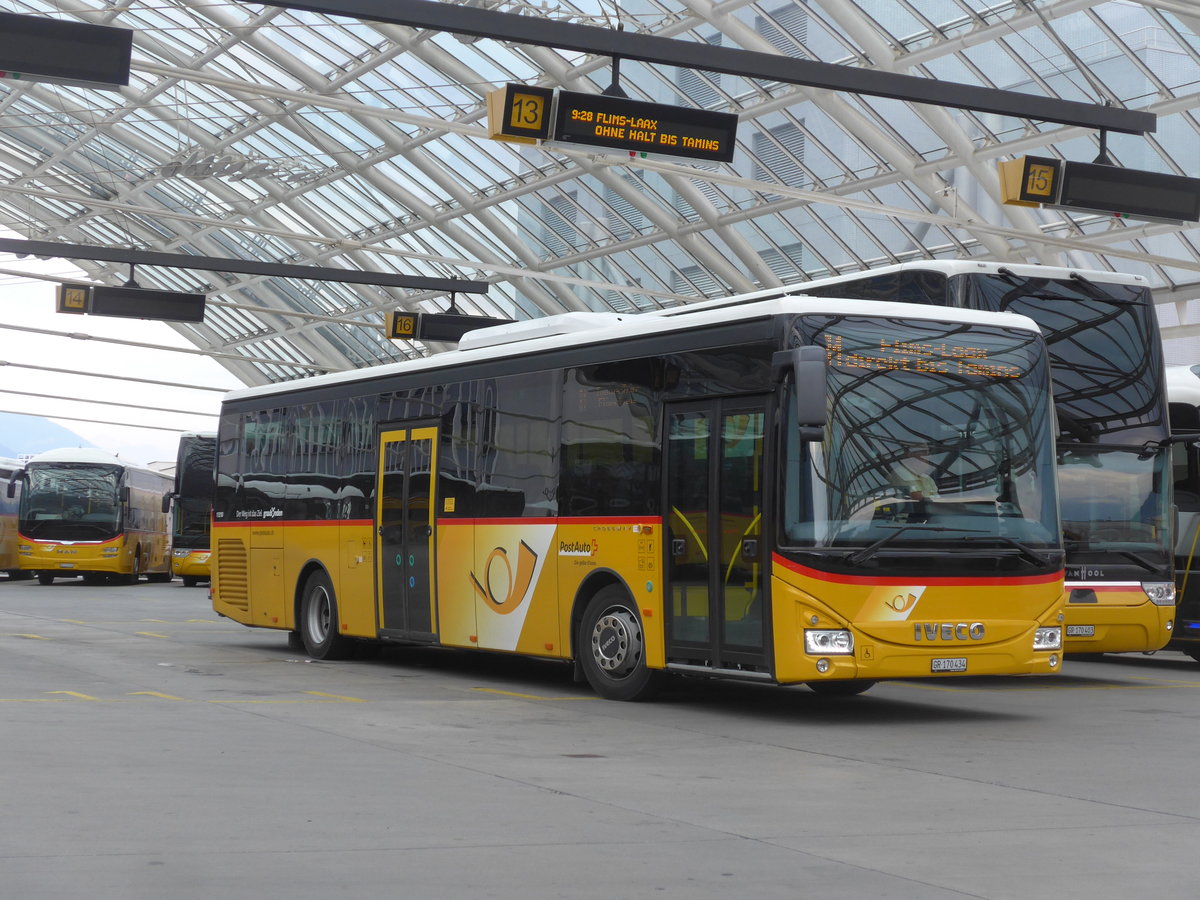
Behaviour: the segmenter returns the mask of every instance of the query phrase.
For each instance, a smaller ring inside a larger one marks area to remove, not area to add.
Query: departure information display
[[[644,102],[606,95],[559,91],[553,133],[553,140],[620,150],[661,154],[718,162],[732,162],[735,148],[738,117],[733,114]]]

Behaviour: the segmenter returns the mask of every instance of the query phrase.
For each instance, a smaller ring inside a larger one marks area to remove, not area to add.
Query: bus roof
[[[108,452],[94,448],[60,448],[39,453],[28,460],[25,466],[41,463],[76,463],[106,465],[120,467],[126,469],[148,471],[160,476],[162,473],[148,467],[128,462]]]
[[[523,321],[470,332],[461,340],[458,349],[422,358],[277,383],[234,390],[225,395],[225,401],[289,392],[297,389],[342,384],[389,375],[438,370],[469,363],[520,356],[566,347],[611,343],[668,332],[680,332],[754,318],[802,315],[859,315],[877,317],[895,317],[1016,328],[1040,333],[1039,327],[1030,319],[1018,314],[856,299],[797,297],[779,297],[733,308],[705,309],[703,303],[685,310],[694,313],[666,318],[658,313],[624,315],[609,313],[571,313]]]
[[[1168,397],[1171,403],[1186,403],[1200,408],[1200,375],[1196,371],[1200,366],[1168,366],[1165,370],[1165,379]]]
[[[976,260],[957,260],[930,260],[902,263],[801,282],[723,298],[717,298],[682,307],[673,307],[648,313],[647,315],[672,316],[701,309],[728,306],[740,306],[760,300],[799,295],[806,291],[907,271],[934,271],[949,276],[972,274],[997,274],[1003,269],[1019,277],[1067,280],[1074,274],[1096,283],[1148,287],[1149,283],[1145,276],[1086,269]]]

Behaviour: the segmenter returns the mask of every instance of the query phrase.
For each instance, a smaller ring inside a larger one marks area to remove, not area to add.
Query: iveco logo
[[[985,627],[983,623],[914,623],[914,640],[919,641],[953,641],[982,640],[985,635]]]

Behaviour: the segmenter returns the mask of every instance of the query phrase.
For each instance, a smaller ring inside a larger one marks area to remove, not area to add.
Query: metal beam
[[[272,263],[234,258],[225,258],[19,239],[0,238],[0,251],[51,258],[81,259],[141,265],[324,281],[374,285],[451,293],[486,293],[490,282],[448,278],[438,278],[331,268],[318,266]]]
[[[793,58],[777,54],[731,48],[483,9],[476,6],[418,0],[253,0],[256,4],[296,9],[325,14],[619,58],[900,100],[1135,134],[1155,131],[1156,117],[1150,113],[848,66]]]

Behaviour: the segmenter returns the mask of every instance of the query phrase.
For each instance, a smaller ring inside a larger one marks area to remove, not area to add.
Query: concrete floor
[[[318,664],[289,649],[282,633],[250,630],[214,616],[205,589],[172,584],[111,587],[0,581],[0,897],[183,900],[194,898],[737,898],[1192,898],[1200,833],[1200,780],[1191,771],[1200,743],[1200,665],[1177,653],[1069,661],[1062,677],[1039,679],[965,679],[880,684],[858,699],[826,700],[807,690],[681,680],[653,704],[623,704],[597,699],[560,665],[446,651],[389,648],[376,659]]]

